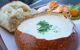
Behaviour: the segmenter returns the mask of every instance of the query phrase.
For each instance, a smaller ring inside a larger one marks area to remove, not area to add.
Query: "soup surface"
[[[73,25],[71,21],[63,16],[53,15],[41,15],[41,16],[28,19],[29,20],[26,20],[23,22],[18,26],[18,30],[24,33],[30,34],[31,35],[39,39],[53,40],[56,39],[70,36],[73,30]]]

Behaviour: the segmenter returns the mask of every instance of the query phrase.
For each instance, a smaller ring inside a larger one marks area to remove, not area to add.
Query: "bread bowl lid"
[[[68,37],[72,34],[74,25],[73,24],[69,18],[65,17],[64,16],[64,15],[56,13],[50,13],[44,12],[46,13],[42,13],[34,15],[28,16],[29,17],[25,19],[27,20],[25,20],[18,26],[17,30],[23,33],[25,33],[33,36],[37,38],[38,39],[52,40],[61,38]]]

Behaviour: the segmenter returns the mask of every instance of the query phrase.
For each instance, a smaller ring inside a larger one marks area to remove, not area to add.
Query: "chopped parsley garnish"
[[[41,33],[47,32],[47,31],[51,30],[52,25],[48,24],[48,21],[47,23],[44,19],[43,21],[41,21],[36,25],[40,26],[37,30]]]
[[[78,17],[73,17],[70,19],[75,20],[79,20],[80,18],[80,16],[76,16]]]

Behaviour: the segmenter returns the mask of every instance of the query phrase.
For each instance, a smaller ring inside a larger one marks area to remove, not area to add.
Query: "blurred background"
[[[33,5],[35,4],[39,4],[39,5],[47,3],[50,1],[57,1],[62,4],[76,4],[80,3],[80,0],[18,0],[21,1],[29,5],[35,6]],[[16,0],[0,0],[0,7],[7,3],[8,3],[12,1],[18,1]]]

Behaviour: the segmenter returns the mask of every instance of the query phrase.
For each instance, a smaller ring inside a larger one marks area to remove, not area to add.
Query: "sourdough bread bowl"
[[[70,19],[67,18],[69,17],[62,15],[64,14],[56,13],[46,12],[42,12],[34,15],[31,15],[26,18],[25,19],[17,28],[16,33],[15,31],[15,36],[16,42],[18,46],[19,50],[76,50],[77,46],[77,34],[74,28],[75,28],[74,24],[73,23]]]

